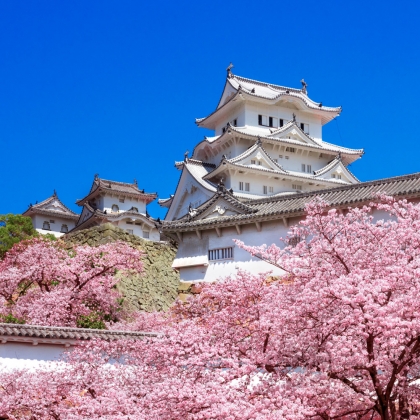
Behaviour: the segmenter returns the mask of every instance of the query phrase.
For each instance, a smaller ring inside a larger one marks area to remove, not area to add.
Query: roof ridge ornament
[[[302,90],[301,88],[303,94],[307,95],[307,86],[308,86],[304,79],[302,78],[300,82],[301,82],[302,86]]]
[[[187,150],[184,154],[184,162],[186,162],[187,164],[188,160],[189,150]]]
[[[137,187],[138,187],[138,183],[137,179],[134,179],[133,184],[134,185]]]
[[[53,197],[57,197],[57,193],[55,188],[54,190],[53,195]]]
[[[297,114],[293,113],[293,122],[296,123],[296,115]]]
[[[99,178],[99,174],[97,173],[95,174],[94,175],[94,180],[98,180]]]
[[[227,72],[227,77],[230,78],[233,76],[231,70],[234,66],[232,63],[232,61],[227,68],[226,70]]]
[[[261,138],[259,135],[256,142],[256,145],[261,146],[262,144]]]

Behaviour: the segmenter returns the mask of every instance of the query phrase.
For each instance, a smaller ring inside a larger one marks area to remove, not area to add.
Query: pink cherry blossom
[[[419,379],[420,365],[420,205],[381,197],[377,203],[343,212],[329,209],[326,203],[316,201],[308,205],[306,219],[291,229],[289,237],[301,237],[301,242],[291,247],[286,237],[284,246],[248,247],[238,241],[239,246],[283,269],[285,275],[274,277],[268,273],[254,274],[243,272],[213,284],[202,286],[199,294],[186,303],[177,302],[167,314],[135,314],[129,328],[160,333],[156,337],[143,340],[111,342],[93,341],[79,346],[67,356],[67,361],[54,370],[39,372],[14,372],[0,375],[0,411],[14,419],[218,419],[238,420],[249,419],[345,419],[420,419]],[[388,221],[382,220],[386,212]]]

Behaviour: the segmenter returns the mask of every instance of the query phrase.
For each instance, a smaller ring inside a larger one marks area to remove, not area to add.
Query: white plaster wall
[[[68,219],[64,219],[54,216],[35,215],[31,217],[34,228],[41,234],[52,234],[57,237],[63,236],[65,234],[60,232],[63,224],[66,224],[68,227],[68,232],[75,227],[75,222]],[[51,230],[44,230],[43,225],[44,221],[49,222]],[[54,220],[54,223],[51,223],[50,220]]]
[[[24,343],[9,342],[0,344],[0,369],[4,369],[8,370],[15,369],[28,369],[46,366],[50,362],[58,361],[60,357],[66,349],[64,345],[50,344],[39,344],[35,346],[31,343]]]
[[[322,139],[322,126],[320,118],[306,112],[294,109],[283,107],[276,105],[272,105],[252,103],[247,102],[245,106],[245,125],[259,127],[258,122],[258,115],[262,115],[271,116],[279,119],[283,119],[285,123],[293,119],[293,112],[296,116],[296,120],[300,123],[304,123],[309,124],[309,135],[317,139]]]
[[[104,196],[98,204],[98,208],[103,211],[107,210],[108,214],[112,212],[112,205],[116,204],[119,208],[120,212],[129,210],[133,207],[137,208],[139,213],[146,214],[146,204],[144,201],[126,198],[124,198],[124,203],[120,202],[118,197]],[[99,203],[100,205],[102,207],[99,207]]]
[[[142,238],[147,239],[154,241],[158,241],[160,240],[160,236],[159,231],[155,228],[151,228],[148,226],[144,226],[144,230],[143,230],[141,225],[133,224],[129,224],[127,220],[120,220],[117,225],[121,228],[127,231],[132,230],[134,235],[138,236]],[[149,238],[145,238],[144,235],[144,231],[149,231]],[[138,222],[141,223],[141,221]]]
[[[229,121],[233,126],[233,122],[236,118],[237,122],[237,126],[240,127],[245,125],[245,104],[241,103],[239,103],[239,105],[232,110],[227,117],[223,118],[221,118],[218,122],[215,127],[215,135],[221,135],[223,132],[223,127],[227,127],[226,126]]]
[[[194,232],[187,232],[183,234],[183,241],[179,243],[178,250],[176,258],[182,258],[203,255],[208,255],[208,250],[233,246],[233,259],[229,260],[209,262],[208,266],[202,266],[183,268],[179,268],[181,281],[192,282],[197,282],[201,281],[210,282],[235,274],[239,269],[248,271],[254,274],[270,271],[275,275],[281,274],[281,270],[255,257],[251,257],[249,253],[244,250],[237,247],[233,240],[236,239],[243,241],[246,245],[254,246],[275,244],[281,247],[285,245],[280,240],[281,237],[285,238],[290,230],[290,226],[299,222],[302,218],[295,217],[288,220],[289,227],[285,226],[281,220],[275,221],[263,222],[261,232],[258,231],[254,224],[242,226],[241,234],[237,233],[236,228],[222,228],[222,236],[218,237],[215,230],[208,230],[203,232],[201,241]],[[389,215],[383,211],[374,211],[373,216],[374,222],[381,220],[390,220]]]
[[[211,282],[227,276],[236,274],[239,269],[246,270],[255,273],[271,271],[275,274],[281,274],[280,270],[261,260],[255,257],[251,257],[249,253],[244,250],[237,247],[232,239],[238,239],[249,245],[260,245],[265,244],[270,245],[274,243],[281,246],[280,237],[286,237],[289,230],[281,221],[263,222],[261,232],[258,231],[255,225],[247,225],[243,226],[241,234],[238,234],[235,227],[222,228],[222,236],[218,237],[215,230],[203,231],[201,241],[194,232],[187,232],[183,234],[183,241],[179,243],[178,250],[176,258],[180,258],[204,255],[208,255],[208,251],[213,249],[229,247],[234,247],[232,260],[216,261],[209,261],[208,267],[203,266],[179,268],[181,281],[200,281]],[[297,222],[297,218],[292,222]]]

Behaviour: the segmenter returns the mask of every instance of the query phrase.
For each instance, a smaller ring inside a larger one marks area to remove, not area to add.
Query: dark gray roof
[[[323,199],[332,207],[349,207],[368,202],[375,198],[376,194],[381,193],[401,198],[409,198],[420,197],[420,172],[407,175],[383,179],[345,186],[305,193],[250,200],[243,202],[250,208],[254,209],[255,213],[223,216],[217,218],[186,221],[187,220],[163,221],[162,232],[184,231],[210,228],[215,225],[222,226],[251,223],[257,221],[272,220],[284,217],[298,216],[304,214],[306,204],[317,197]]]
[[[76,340],[104,339],[106,340],[133,339],[137,340],[147,337],[154,337],[158,335],[155,333],[124,331],[102,330],[96,329],[74,328],[65,327],[41,326],[36,325],[0,323],[0,336],[5,337],[10,337],[9,341],[14,341],[13,338],[31,338],[61,340],[65,339]]]

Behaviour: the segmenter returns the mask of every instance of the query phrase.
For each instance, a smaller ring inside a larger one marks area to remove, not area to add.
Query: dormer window
[[[113,204],[112,207],[112,211],[115,212],[119,212],[119,206],[115,204]]]
[[[62,224],[61,229],[61,233],[68,233],[68,226],[66,224]]]
[[[51,230],[50,227],[50,223],[48,221],[44,221],[43,224],[43,230]]]

